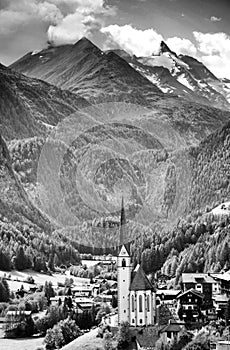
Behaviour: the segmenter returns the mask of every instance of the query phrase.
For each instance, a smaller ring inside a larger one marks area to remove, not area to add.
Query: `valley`
[[[38,317],[35,321],[37,333],[49,343],[58,331],[60,344],[50,346],[60,347],[65,344],[60,335],[66,327],[78,338],[83,349],[87,341],[93,346],[98,331],[98,347],[104,347],[104,328],[117,314],[117,294],[120,290],[116,285],[117,274],[116,257],[122,244],[127,244],[133,266],[141,266],[145,286],[153,282],[159,301],[155,317],[160,317],[161,296],[160,291],[163,283],[165,290],[180,290],[183,296],[182,274],[211,274],[224,291],[224,287],[217,277],[229,270],[230,245],[229,234],[230,226],[228,205],[230,196],[230,124],[229,81],[217,78],[203,63],[187,55],[178,54],[161,41],[159,54],[146,57],[132,55],[121,49],[101,50],[86,37],[73,44],[54,46],[50,44],[40,52],[30,52],[8,67],[0,64],[0,281],[4,293],[0,294],[1,314],[17,316],[17,310],[23,313],[24,322],[30,322],[27,311]],[[180,322],[178,314],[175,299],[170,310]],[[19,298],[21,284],[28,295]],[[216,305],[215,318],[224,320]],[[91,333],[87,335],[88,330],[96,326],[100,328]],[[95,256],[105,257],[96,261]],[[11,294],[7,292],[6,280]],[[111,335],[112,343],[117,341]],[[162,274],[166,278],[162,283]]]

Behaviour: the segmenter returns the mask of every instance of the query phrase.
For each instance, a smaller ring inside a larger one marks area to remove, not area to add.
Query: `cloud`
[[[138,56],[147,56],[159,53],[160,43],[164,39],[162,35],[158,33],[153,29],[141,30],[135,28],[130,25],[121,26],[115,25],[111,25],[101,29],[101,32],[107,35],[107,40],[105,44],[105,48],[111,48],[119,46],[121,48],[125,50],[129,53]],[[190,40],[177,37],[173,37],[165,40],[166,43],[171,49],[179,54],[184,54],[194,56],[197,54],[197,50],[194,44]]]
[[[162,35],[157,33],[154,29],[141,30],[137,29],[131,26],[130,24],[122,26],[115,24],[102,28],[101,32],[107,36],[107,40],[106,40],[104,48],[110,48],[116,45],[125,50],[129,53],[138,56],[147,56],[158,53],[160,47],[160,43],[163,39]]]
[[[197,55],[197,49],[193,43],[189,40],[184,38],[174,37],[173,37],[166,40],[166,44],[174,51],[178,54],[190,55],[191,56],[196,57]]]
[[[230,37],[224,33],[207,33],[193,32],[194,38],[193,42],[187,39],[178,37],[172,37],[165,40],[162,35],[158,33],[152,28],[144,30],[137,29],[130,24],[122,26],[116,24],[101,28],[101,32],[106,35],[107,38],[104,45],[104,49],[120,48],[123,49],[129,53],[138,56],[148,56],[159,53],[160,42],[164,40],[171,50],[177,53],[191,56],[202,62],[218,77],[225,77],[230,78]]]
[[[47,31],[48,39],[52,43],[57,45],[67,43],[73,43],[83,36],[88,35],[95,31],[98,31],[104,23],[104,18],[107,16],[113,16],[116,12],[116,8],[106,4],[104,0],[22,0],[18,1],[10,0],[5,0],[1,3],[0,10],[0,35],[6,36],[10,33],[14,32],[16,33],[21,27],[25,27],[36,22],[43,24],[43,30]]]
[[[222,19],[220,16],[219,18],[215,16],[211,16],[210,19],[210,21],[214,22],[218,22],[222,20]]]
[[[4,1],[4,7],[0,11],[0,34],[3,36],[7,36],[9,33],[16,32],[20,27],[27,26],[27,24],[38,22],[44,24],[44,28],[51,23],[56,24],[61,20],[63,16],[60,10],[53,4],[46,1],[38,2],[34,0],[22,0],[16,2],[12,0]]]
[[[209,33],[193,32],[194,36],[196,40],[198,49],[200,52],[200,56],[202,61],[216,76],[221,77],[226,77],[230,78],[230,64],[229,66],[230,58],[230,38],[227,34],[223,33]]]
[[[104,25],[104,16],[113,16],[116,12],[116,8],[111,6],[106,5],[105,0],[71,0],[67,2],[67,0],[49,0],[52,1],[61,8],[65,10],[69,7],[69,11],[71,11],[71,13],[66,14],[62,20],[57,24],[50,26],[48,30],[48,37],[49,41],[56,45],[59,45],[67,43],[73,43],[80,39],[83,36],[88,36],[97,31]]]

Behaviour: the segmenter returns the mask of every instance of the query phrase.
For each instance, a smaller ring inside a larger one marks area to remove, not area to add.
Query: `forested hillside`
[[[212,134],[197,147],[190,150],[189,155],[191,158],[191,167],[193,170],[192,184],[190,198],[188,208],[188,212],[192,210],[202,210],[207,206],[213,207],[217,204],[227,200],[229,200],[230,194],[230,123],[228,123],[218,131]]]
[[[192,176],[191,189],[187,209],[188,216],[186,220],[180,220],[173,229],[159,233],[159,231],[154,231],[137,240],[132,246],[132,250],[135,257],[136,261],[141,261],[146,272],[150,273],[155,272],[160,269],[166,274],[172,277],[176,277],[176,284],[182,272],[218,272],[224,268],[230,269],[230,219],[228,216],[220,217],[214,217],[211,210],[217,205],[230,199],[230,187],[229,183],[230,173],[230,122],[222,128],[222,129],[211,135],[196,148],[191,148],[188,153],[191,162]]]

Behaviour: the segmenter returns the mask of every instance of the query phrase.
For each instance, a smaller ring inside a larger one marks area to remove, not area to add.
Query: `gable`
[[[122,245],[119,255],[119,257],[124,256],[125,257],[129,257],[129,254],[126,247],[124,246],[126,245]]]

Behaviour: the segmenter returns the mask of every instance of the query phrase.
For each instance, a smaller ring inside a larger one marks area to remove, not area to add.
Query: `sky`
[[[43,49],[49,42],[53,45],[62,45],[68,43],[74,43],[84,36],[87,37],[102,49],[120,48],[138,56],[147,56],[158,53],[161,40],[165,41],[173,51],[179,54],[187,54],[201,61],[218,77],[230,79],[230,0],[0,0],[0,62],[7,66],[28,52]]]

